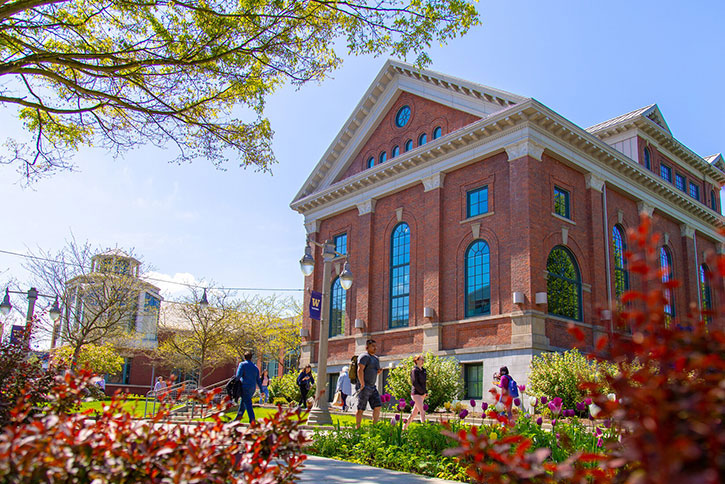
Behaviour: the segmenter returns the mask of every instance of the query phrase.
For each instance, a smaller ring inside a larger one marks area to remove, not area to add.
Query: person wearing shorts
[[[375,355],[376,351],[376,342],[370,338],[366,343],[366,352],[358,358],[358,366],[357,373],[359,382],[362,382],[361,387],[358,393],[358,403],[356,417],[356,427],[360,428],[364,410],[369,405],[373,412],[373,424],[379,420],[382,404],[379,392],[376,387],[377,376],[382,372],[378,357]]]

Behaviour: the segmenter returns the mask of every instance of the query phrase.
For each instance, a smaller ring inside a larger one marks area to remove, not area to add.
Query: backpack
[[[231,378],[228,382],[226,386],[226,392],[231,400],[237,400],[241,398],[241,394],[242,386],[241,381],[236,375]]]
[[[353,384],[357,383],[358,361],[358,357],[359,356],[356,355],[352,356],[348,371],[348,374],[351,384]]]
[[[518,387],[516,382],[510,375],[506,375],[509,379],[508,388],[509,394],[514,398],[520,397],[519,396],[519,392]]]

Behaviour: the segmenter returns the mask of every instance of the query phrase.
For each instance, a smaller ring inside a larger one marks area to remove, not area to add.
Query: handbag
[[[343,405],[342,396],[340,391],[337,391],[335,394],[332,404],[334,406],[341,406]]]

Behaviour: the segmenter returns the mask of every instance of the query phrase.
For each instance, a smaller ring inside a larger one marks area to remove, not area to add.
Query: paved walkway
[[[303,483],[320,483],[341,484],[345,483],[370,484],[461,484],[455,481],[432,478],[356,464],[315,456],[307,456],[301,476],[296,482]]]

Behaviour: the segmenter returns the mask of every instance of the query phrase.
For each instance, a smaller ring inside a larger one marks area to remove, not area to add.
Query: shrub
[[[293,372],[289,372],[280,377],[271,378],[268,389],[270,394],[270,398],[274,400],[282,398],[288,403],[298,402],[301,397],[299,387],[296,382],[298,373]],[[316,389],[316,385],[312,385],[307,397],[314,397]],[[312,374],[317,381],[316,373],[313,370]]]
[[[239,483],[266,482],[292,483],[305,457],[300,452],[306,438],[299,429],[301,413],[281,410],[274,415],[243,430],[237,422],[223,423],[221,419],[229,399],[224,398],[209,422],[203,422],[193,426],[165,422],[173,402],[169,402],[147,423],[138,423],[122,407],[122,400],[114,398],[94,420],[88,420],[86,413],[81,414],[57,412],[54,404],[67,398],[80,399],[90,382],[90,373],[84,371],[77,377],[68,374],[62,379],[57,379],[50,391],[48,413],[37,418],[30,415],[31,408],[22,398],[13,409],[12,425],[5,427],[0,435],[0,482],[69,482],[80,483],[199,482]],[[196,398],[210,405],[217,391],[212,392],[203,399],[197,394]]]
[[[606,394],[611,391],[605,381],[605,374],[616,374],[616,365],[605,361],[598,361],[589,359],[575,348],[562,353],[554,352],[544,353],[533,357],[530,367],[530,371],[527,389],[529,395],[553,397],[561,397],[564,409],[572,409],[590,395],[579,387],[581,383],[586,381],[599,383],[598,391]]]
[[[464,384],[460,364],[455,358],[439,357],[430,353],[425,353],[425,366],[427,373],[427,383],[428,397],[426,401],[432,411],[442,406],[445,402],[461,398],[463,394]],[[386,390],[397,400],[403,398],[409,401],[411,393],[411,371],[414,364],[412,356],[402,360],[396,367],[391,370],[388,378]]]
[[[45,404],[47,400],[46,395],[55,382],[57,370],[53,368],[47,370],[43,369],[41,362],[33,355],[28,353],[25,339],[16,344],[11,344],[7,342],[0,344],[0,427],[4,427],[10,423],[11,419],[10,411],[20,399],[25,400],[29,407],[36,408]]]

